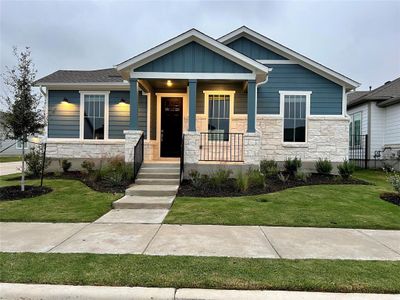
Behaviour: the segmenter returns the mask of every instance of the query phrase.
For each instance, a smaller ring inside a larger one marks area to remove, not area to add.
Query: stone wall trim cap
[[[309,144],[307,143],[286,142],[283,142],[282,145],[282,147],[291,148],[309,148]]]

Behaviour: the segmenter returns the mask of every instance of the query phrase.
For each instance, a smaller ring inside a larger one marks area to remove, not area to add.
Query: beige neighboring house
[[[355,159],[365,155],[369,161],[369,167],[381,167],[383,162],[390,163],[399,170],[400,158],[400,77],[387,82],[383,85],[370,91],[358,91],[347,94],[347,112],[351,119],[350,128],[350,150],[349,157]]]

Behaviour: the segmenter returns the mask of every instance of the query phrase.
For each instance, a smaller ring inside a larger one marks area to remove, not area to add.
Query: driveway
[[[20,173],[21,163],[22,162],[7,162],[5,163],[0,163],[0,176],[11,174]]]

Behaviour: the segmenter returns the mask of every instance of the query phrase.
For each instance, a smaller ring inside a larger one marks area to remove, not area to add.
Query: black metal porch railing
[[[243,133],[218,133],[204,132],[200,134],[200,161],[212,161],[235,162],[243,162]]]
[[[180,165],[180,183],[181,183],[183,179],[184,169],[184,134],[182,135],[181,148]]]
[[[133,181],[135,181],[138,173],[142,165],[144,158],[144,135],[143,132],[134,148],[134,153],[133,172],[134,170],[133,177]]]
[[[368,135],[350,135],[349,138],[349,160],[354,163],[357,167],[364,168],[368,168]]]

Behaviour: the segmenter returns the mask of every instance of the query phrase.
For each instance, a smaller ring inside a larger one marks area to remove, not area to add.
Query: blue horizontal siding
[[[49,90],[48,93],[48,138],[79,138],[80,104],[80,95],[79,91]],[[68,99],[69,103],[62,103],[64,98]]]
[[[335,83],[299,65],[290,64],[288,65],[283,64],[279,65],[276,64],[268,66],[274,69],[269,73],[268,82],[258,88],[257,114],[279,114],[280,108],[280,98],[279,91],[312,91],[311,98],[311,106],[310,111],[311,115],[340,115],[342,112],[342,87]]]
[[[286,60],[288,59],[270,50],[265,48],[258,44],[244,37],[242,37],[226,45],[229,47],[253,59],[263,59],[268,60],[266,59],[275,60]]]
[[[245,68],[201,45],[195,42],[191,42],[183,46],[148,63],[134,70],[140,72],[191,72],[200,73],[204,72],[211,73],[251,73],[251,71]]]

